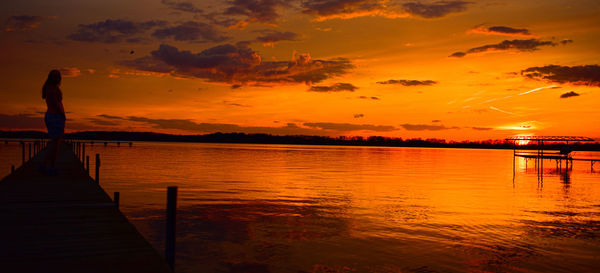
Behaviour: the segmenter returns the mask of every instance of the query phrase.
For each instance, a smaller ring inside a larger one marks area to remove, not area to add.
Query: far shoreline
[[[106,142],[169,142],[192,143],[215,143],[248,144],[303,145],[381,147],[408,147],[431,148],[464,148],[487,149],[514,149],[513,143],[505,140],[463,141],[459,142],[440,139],[422,139],[418,138],[408,139],[384,137],[379,136],[363,137],[358,136],[352,137],[337,137],[294,135],[281,136],[277,135],[236,133],[215,133],[200,135],[178,135],[148,132],[102,131],[86,131],[65,134],[65,139],[72,140]],[[40,131],[0,131],[0,137],[1,141],[16,140],[29,140],[46,139],[47,133]],[[573,151],[600,151],[600,142],[582,143],[576,143],[568,144]],[[550,143],[543,146],[548,150],[557,150],[564,146],[564,143]],[[537,150],[537,144],[518,145],[519,150]]]

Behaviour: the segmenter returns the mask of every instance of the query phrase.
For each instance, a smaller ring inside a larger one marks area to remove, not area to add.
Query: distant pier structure
[[[579,136],[516,136],[514,137],[504,139],[513,142],[513,165],[514,167],[516,157],[526,158],[526,165],[529,160],[534,160],[534,166],[540,175],[542,174],[544,161],[545,159],[556,161],[556,166],[559,171],[563,169],[563,162],[565,171],[571,170],[574,161],[579,161],[590,162],[590,170],[593,171],[595,163],[600,162],[600,159],[596,158],[574,158],[569,143],[586,142],[595,141],[592,138]],[[532,144],[536,144],[537,150],[532,150],[518,149],[519,145]],[[546,150],[544,145],[549,145],[545,147],[552,148]]]

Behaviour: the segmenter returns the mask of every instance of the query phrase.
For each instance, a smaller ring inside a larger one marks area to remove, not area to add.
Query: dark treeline
[[[104,141],[146,141],[169,142],[193,142],[216,143],[238,143],[261,144],[285,144],[365,146],[415,147],[469,148],[506,149],[513,149],[512,142],[501,140],[469,141],[458,142],[432,138],[426,139],[416,138],[410,139],[394,138],[377,136],[365,137],[358,136],[348,137],[343,136],[339,137],[313,136],[298,135],[282,136],[263,134],[225,133],[216,133],[201,135],[177,135],[148,132],[123,132],[101,131],[88,131],[64,134],[66,139]],[[0,131],[0,138],[11,139],[23,138],[30,139],[46,138],[46,133],[38,131]],[[569,143],[570,148],[574,150],[600,151],[600,143],[595,142],[591,143]],[[544,145],[544,149],[560,149],[565,143],[549,143]],[[534,143],[529,145],[517,146],[521,149],[538,149]]]

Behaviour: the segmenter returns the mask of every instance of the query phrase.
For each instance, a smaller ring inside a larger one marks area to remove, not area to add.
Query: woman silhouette
[[[45,116],[45,123],[48,130],[48,135],[51,140],[48,145],[48,149],[44,163],[40,168],[42,171],[50,175],[57,175],[56,162],[59,152],[64,132],[66,117],[62,101],[62,93],[59,87],[61,82],[61,73],[57,70],[51,70],[46,81],[43,86],[42,91],[42,98],[46,100],[47,109]]]

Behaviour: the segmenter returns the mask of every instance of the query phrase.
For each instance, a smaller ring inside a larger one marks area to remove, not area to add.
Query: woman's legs
[[[59,154],[60,148],[60,146],[62,142],[62,136],[55,139],[55,144],[54,153],[52,154],[51,167],[51,168],[55,168],[56,162],[57,159]]]
[[[48,144],[48,149],[45,157],[44,166],[47,168],[55,168],[56,162],[59,152],[59,148],[62,142],[62,136],[51,140]]]

